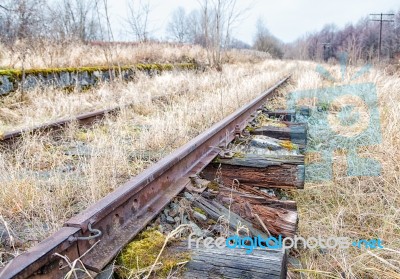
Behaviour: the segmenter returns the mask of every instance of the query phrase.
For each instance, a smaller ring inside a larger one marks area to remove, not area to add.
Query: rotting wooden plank
[[[250,186],[243,184],[239,184],[238,187],[239,189],[243,189],[245,192],[226,187],[219,184],[219,192],[221,193],[225,192],[231,194],[236,194],[247,199],[252,200],[270,207],[288,209],[296,212],[297,208],[296,202],[291,200],[279,200],[277,197],[271,196]],[[212,195],[206,192],[202,195],[205,197]],[[187,187],[188,191],[197,192],[196,190],[192,191],[190,187]]]
[[[240,155],[242,157],[234,157],[230,159],[218,158],[215,162],[227,165],[242,166],[260,168],[265,168],[269,166],[279,166],[284,164],[299,165],[304,165],[304,155],[261,155],[255,154],[248,153]]]
[[[306,144],[307,140],[307,127],[305,123],[301,125],[290,125],[287,127],[265,126],[253,129],[249,133],[256,135],[263,135],[268,136],[273,138],[290,140],[294,143],[299,145],[303,148]]]
[[[201,247],[191,249],[191,260],[186,264],[184,273],[182,275],[183,278],[243,278],[265,278],[278,279],[286,278],[287,268],[287,256],[285,251],[279,250],[255,249],[248,255],[245,249],[241,248],[230,249],[226,247],[220,248],[213,247],[209,248],[202,246]]]
[[[284,208],[291,210],[297,210],[296,202],[294,201],[280,200],[276,197],[263,192],[252,187],[244,184],[238,184],[235,188],[229,187],[223,185],[219,185],[218,194],[223,196],[230,195],[235,195],[262,203],[266,202],[277,205],[276,207]]]
[[[274,110],[276,111],[263,110],[263,113],[268,115],[271,118],[277,118],[281,119],[285,121],[294,121],[296,113],[295,110]]]
[[[233,180],[237,180],[242,184],[250,185],[254,187],[269,188],[304,188],[304,166],[299,159],[291,161],[279,160],[275,160],[271,158],[262,157],[258,157],[254,155],[245,154],[243,158],[219,159],[208,165],[201,173],[205,179],[212,181],[216,178],[217,170],[220,175],[219,179],[223,182],[224,185],[231,185]]]
[[[275,208],[280,208],[295,211],[297,210],[297,205],[295,201],[289,200],[280,200],[254,188],[250,186],[241,183],[238,187],[246,191],[248,194],[243,193],[230,189],[226,187],[220,187],[219,189],[222,194],[224,192],[236,194],[251,201],[255,201],[259,204],[263,204],[263,205]]]
[[[204,198],[200,196],[193,202],[195,206],[200,208],[206,212],[210,218],[216,221],[220,220],[221,217],[224,216],[224,219],[228,221],[231,230],[236,231],[239,224],[246,226],[250,231],[251,235],[255,236],[260,235],[266,238],[269,237],[265,233],[258,229],[254,227],[252,223],[245,220],[241,217],[233,212],[229,212],[229,210],[220,204],[209,201]]]
[[[297,229],[298,215],[296,210],[291,210],[275,207],[271,207],[261,200],[249,198],[245,196],[235,193],[223,192],[221,190],[216,199],[209,202],[213,205],[217,204],[221,206],[219,203],[227,205],[226,203],[230,204],[230,211],[238,215],[248,221],[252,223],[255,228],[263,230],[263,224],[258,220],[257,215],[264,224],[270,233],[276,236],[278,235],[293,237]],[[270,201],[265,198],[266,203]]]
[[[194,201],[194,205],[205,211],[209,217],[217,221],[223,216],[229,221],[229,226],[233,231],[237,230],[238,224],[242,225],[248,228],[251,235],[255,236],[260,235],[264,237],[269,237],[263,230],[262,225],[258,222],[253,213],[257,214],[265,223],[269,231],[275,235],[289,236],[293,236],[297,230],[298,216],[296,211],[282,208],[268,206],[267,202],[254,200],[242,197],[236,193],[227,194],[223,195],[221,191],[216,200],[208,200],[201,197]],[[223,204],[223,199],[228,196],[232,197],[230,209],[226,208]]]

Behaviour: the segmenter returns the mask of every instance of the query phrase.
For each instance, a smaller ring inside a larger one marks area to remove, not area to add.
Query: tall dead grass
[[[353,247],[346,249],[326,249],[300,250],[301,267],[296,267],[295,277],[302,278],[400,278],[400,171],[399,167],[400,149],[400,124],[399,120],[400,108],[400,77],[386,75],[380,70],[372,70],[350,83],[363,83],[370,82],[375,83],[377,90],[382,140],[380,144],[358,148],[358,152],[361,157],[369,157],[378,160],[382,166],[382,172],[380,176],[351,177],[347,175],[346,158],[347,150],[338,150],[333,153],[333,168],[334,176],[332,181],[319,183],[315,182],[306,183],[304,190],[294,193],[299,206],[299,234],[304,237],[315,237],[319,235],[326,237],[335,236],[349,237],[353,240],[382,238],[384,249],[361,249]],[[315,65],[307,63],[299,68],[295,76],[293,90],[311,89],[341,85],[341,82],[329,82],[314,72]],[[340,81],[341,75],[339,66],[327,66],[332,75]],[[345,76],[345,85],[358,69],[350,69]]]
[[[181,44],[159,43],[154,42],[142,43],[114,43],[110,44],[104,43],[93,43],[85,44],[77,42],[70,42],[65,44],[59,43],[44,42],[37,43],[29,43],[29,45],[18,42],[12,46],[5,46],[0,44],[0,68],[16,68],[20,69],[23,65],[25,69],[34,68],[48,68],[71,67],[119,65],[129,65],[137,63],[171,63],[186,62],[192,59],[204,64],[208,63],[206,50],[198,45]],[[223,53],[223,61],[228,63],[245,62],[259,62],[271,57],[266,53],[249,50],[245,51],[239,50],[229,50]]]

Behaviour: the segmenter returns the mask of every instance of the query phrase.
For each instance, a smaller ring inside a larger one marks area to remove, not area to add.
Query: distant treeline
[[[380,16],[371,16],[360,19],[356,24],[348,24],[343,28],[339,29],[334,24],[326,25],[321,31],[307,35],[290,44],[284,45],[284,57],[292,59],[317,60],[322,60],[337,59],[340,52],[346,52],[351,62],[355,63],[367,61],[376,60],[378,56],[380,26],[380,22],[376,21],[371,21],[371,19],[380,19]],[[381,60],[387,60],[391,59],[400,54],[400,10],[396,12],[388,12],[396,15],[392,16],[387,16],[383,19],[391,19],[395,22],[383,22],[382,33]]]
[[[220,65],[224,50],[231,48],[251,48],[267,53],[274,58],[281,58],[325,61],[336,59],[341,52],[347,52],[351,63],[375,60],[378,54],[380,22],[371,21],[372,17],[366,17],[353,24],[349,24],[339,30],[334,24],[327,25],[319,32],[308,34],[292,43],[286,45],[270,33],[261,18],[257,21],[253,44],[249,45],[232,36],[232,26],[237,25],[245,16],[247,9],[237,10],[236,0],[198,0],[198,8],[187,13],[182,7],[178,7],[171,15],[169,21],[165,27],[166,35],[163,39],[155,38],[151,32],[152,28],[148,19],[152,9],[149,0],[126,0],[127,5],[126,20],[123,26],[127,34],[132,35],[128,40],[139,42],[165,40],[182,43],[203,45],[207,51],[210,64]],[[26,47],[35,43],[46,45],[51,41],[58,42],[78,41],[87,42],[94,42],[115,41],[109,17],[108,9],[113,3],[108,0],[1,0],[0,5],[0,43],[18,50],[15,46],[23,45],[21,53],[26,53]],[[383,22],[381,60],[387,60],[394,58],[400,51],[400,10],[390,17],[394,22]]]

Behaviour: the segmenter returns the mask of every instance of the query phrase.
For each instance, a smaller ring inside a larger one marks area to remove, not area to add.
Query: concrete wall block
[[[10,81],[8,76],[0,76],[0,95],[9,93],[10,92],[14,90],[14,86],[12,82]]]
[[[33,89],[38,86],[39,81],[37,77],[35,75],[29,74],[25,76],[25,80],[23,84],[23,88],[24,90],[28,90]]]
[[[59,79],[59,86],[63,88],[66,87],[73,85],[71,84],[72,82],[71,83],[70,73],[68,72],[62,72],[61,74],[60,72]]]

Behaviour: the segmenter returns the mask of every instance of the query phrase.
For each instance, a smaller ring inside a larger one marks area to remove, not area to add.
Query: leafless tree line
[[[284,54],[283,49],[284,44],[278,39],[270,33],[261,17],[257,20],[256,27],[256,35],[255,33],[253,48],[257,49],[256,50],[269,53],[273,58],[282,58]]]
[[[21,40],[47,39],[54,40],[59,40],[76,39],[85,41],[97,39],[100,39],[100,25],[105,21],[99,19],[97,12],[100,0],[56,0],[52,1],[42,0],[5,0],[0,7],[0,39],[2,43],[11,44]]]
[[[107,0],[3,0],[0,5],[0,42],[11,46],[18,42],[47,42],[51,40],[59,42],[64,42],[70,40],[77,40],[85,42],[92,41],[106,41],[114,39],[108,12],[108,5]],[[223,51],[233,43],[240,44],[240,42],[232,38],[232,29],[241,19],[248,8],[242,9],[237,8],[237,0],[198,0],[198,8],[187,15],[183,8],[179,8],[174,12],[168,25],[167,30],[174,40],[181,43],[188,42],[202,45],[206,48],[210,64],[219,65],[222,59]],[[126,0],[127,6],[127,12],[125,24],[126,30],[133,34],[136,41],[143,42],[150,40],[149,23],[149,16],[151,8],[148,0]]]
[[[252,48],[260,51],[269,53],[273,58],[301,59],[305,60],[326,61],[333,59],[337,60],[342,52],[346,52],[350,63],[362,63],[376,60],[378,56],[379,36],[379,22],[371,21],[369,17],[365,17],[354,24],[349,24],[341,29],[332,24],[326,25],[321,31],[306,35],[291,43],[285,44],[269,32],[261,17],[257,22]],[[168,34],[176,41],[200,44],[208,48],[216,49],[216,46],[229,47],[235,40],[230,37],[230,29],[226,30],[228,36],[224,37],[220,32],[219,15],[220,7],[218,1],[203,1],[200,9],[192,11],[187,14],[183,8],[176,9],[172,16],[167,28]],[[383,60],[389,60],[400,53],[400,10],[394,13],[393,22],[383,22],[382,47],[381,53]],[[218,60],[219,56],[217,51],[211,60]],[[235,45],[244,49],[248,46],[239,43]],[[222,16],[229,17],[231,12]],[[229,3],[230,7],[235,6]]]
[[[107,6],[113,5],[106,0],[2,0],[0,4],[0,43],[12,46],[17,42],[46,42],[50,40],[61,42],[72,40],[87,41],[105,41],[114,40]],[[321,31],[307,35],[290,44],[285,44],[270,33],[261,19],[257,20],[256,31],[252,47],[257,50],[269,53],[272,57],[293,59],[322,60],[337,58],[340,52],[347,52],[351,62],[372,60],[377,57],[379,37],[379,23],[370,21],[369,18],[364,18],[355,24],[350,24],[340,29],[332,25],[326,25]],[[209,63],[216,66],[220,65],[225,50],[232,47],[245,48],[251,47],[232,36],[234,27],[243,20],[251,5],[244,9],[238,7],[237,0],[197,0],[198,8],[188,13],[181,6],[172,13],[166,29],[170,39],[180,43],[200,44],[207,49]],[[125,27],[134,37],[136,41],[142,42],[151,41],[149,16],[152,9],[148,0],[126,0],[127,8]],[[390,58],[400,51],[400,10],[395,14],[393,23],[385,22],[383,27],[382,46],[382,58]],[[112,54],[109,50],[108,55],[112,64]]]
[[[150,4],[148,0],[133,0],[127,1],[128,9],[128,13],[127,22],[130,33],[133,33],[137,41],[141,42],[145,42],[149,40],[149,32],[148,19],[150,11]]]
[[[210,64],[218,66],[221,64],[223,52],[233,44],[239,42],[232,37],[232,29],[242,20],[246,13],[250,9],[251,4],[245,8],[239,8],[236,0],[198,0],[199,8],[194,10],[187,14],[185,10],[181,7],[177,8],[173,13],[167,27],[167,31],[171,38],[180,43],[188,43],[199,44],[206,48]]]
[[[347,24],[344,28],[340,29],[333,24],[327,25],[320,31],[303,37],[292,43],[284,46],[284,58],[310,60],[327,61],[330,59],[337,59],[341,52],[346,52],[350,63],[356,63],[375,60],[378,56],[379,34],[379,22],[370,21],[370,18],[366,17],[360,20],[355,24]],[[395,22],[384,22],[382,36],[382,56],[383,60],[391,59],[396,53],[400,52],[400,9],[393,18]]]

